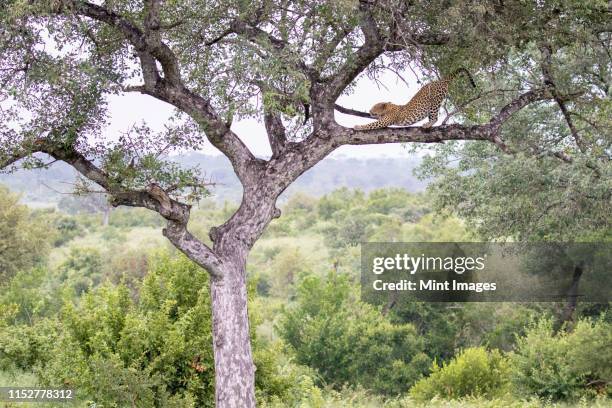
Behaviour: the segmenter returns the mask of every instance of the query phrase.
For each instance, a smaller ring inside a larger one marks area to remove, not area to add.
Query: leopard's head
[[[375,104],[370,110],[369,113],[374,117],[378,119],[382,118],[384,116],[390,112],[396,105],[390,102],[383,102]]]

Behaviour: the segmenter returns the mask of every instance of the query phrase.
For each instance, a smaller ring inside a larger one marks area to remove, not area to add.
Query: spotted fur
[[[365,125],[358,125],[353,128],[356,130],[370,130],[384,128],[392,125],[409,126],[427,117],[429,120],[422,128],[430,128],[437,120],[438,116],[438,112],[443,100],[447,96],[449,84],[458,76],[463,73],[467,76],[472,86],[475,87],[473,79],[469,73],[465,68],[460,68],[447,77],[427,84],[421,88],[407,104],[403,105],[397,105],[390,102],[377,103],[370,109],[370,114],[379,120]]]

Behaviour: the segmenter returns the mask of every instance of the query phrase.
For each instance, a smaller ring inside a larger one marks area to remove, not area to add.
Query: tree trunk
[[[215,367],[215,396],[217,408],[248,408],[255,407],[254,376],[255,368],[253,363],[251,346],[247,304],[246,276],[244,263],[238,260],[230,263],[223,268],[224,278],[211,281],[211,298],[213,317],[213,343]]]
[[[559,328],[563,327],[565,326],[567,330],[572,330],[574,321],[574,313],[577,306],[578,300],[578,289],[581,277],[583,273],[583,266],[580,264],[576,265],[573,272],[572,283],[567,293],[567,298],[565,306],[561,314],[559,324]]]
[[[253,181],[245,189],[241,205],[234,215],[223,225],[210,231],[216,253],[222,258],[222,278],[211,280],[211,297],[213,313],[213,343],[215,361],[216,401],[216,408],[251,408],[256,406],[254,385],[256,369],[253,362],[250,338],[246,276],[246,263],[249,250],[271,220],[280,213],[275,208],[275,202],[280,190],[273,190],[264,185],[258,185]]]

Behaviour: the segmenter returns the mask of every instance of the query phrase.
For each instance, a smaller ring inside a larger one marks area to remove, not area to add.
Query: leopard
[[[448,94],[449,85],[462,74],[466,75],[472,87],[477,88],[474,80],[468,70],[464,68],[460,68],[444,78],[439,80],[433,81],[425,85],[404,105],[399,105],[388,102],[383,102],[375,104],[369,111],[370,115],[378,120],[369,124],[353,126],[355,130],[372,130],[384,128],[393,125],[404,126],[408,126],[428,117],[428,122],[421,127],[426,128],[430,128],[436,123],[440,106]]]

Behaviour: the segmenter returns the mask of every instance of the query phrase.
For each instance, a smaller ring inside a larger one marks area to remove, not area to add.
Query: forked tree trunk
[[[231,264],[224,267],[224,279],[211,281],[211,296],[213,319],[213,342],[215,369],[215,396],[217,408],[248,408],[255,407],[254,379],[255,369],[252,356],[247,304],[246,278],[244,265]]]
[[[246,263],[249,250],[271,220],[281,214],[275,207],[276,198],[280,193],[280,189],[273,190],[263,185],[258,185],[253,181],[245,190],[241,205],[234,215],[224,224],[218,228],[211,229],[211,238],[214,242],[214,249],[222,260],[221,278],[211,280],[211,297],[213,317],[213,344],[215,363],[215,391],[217,408],[252,408],[256,406],[254,384],[256,367],[253,362],[250,338],[246,276]]]

